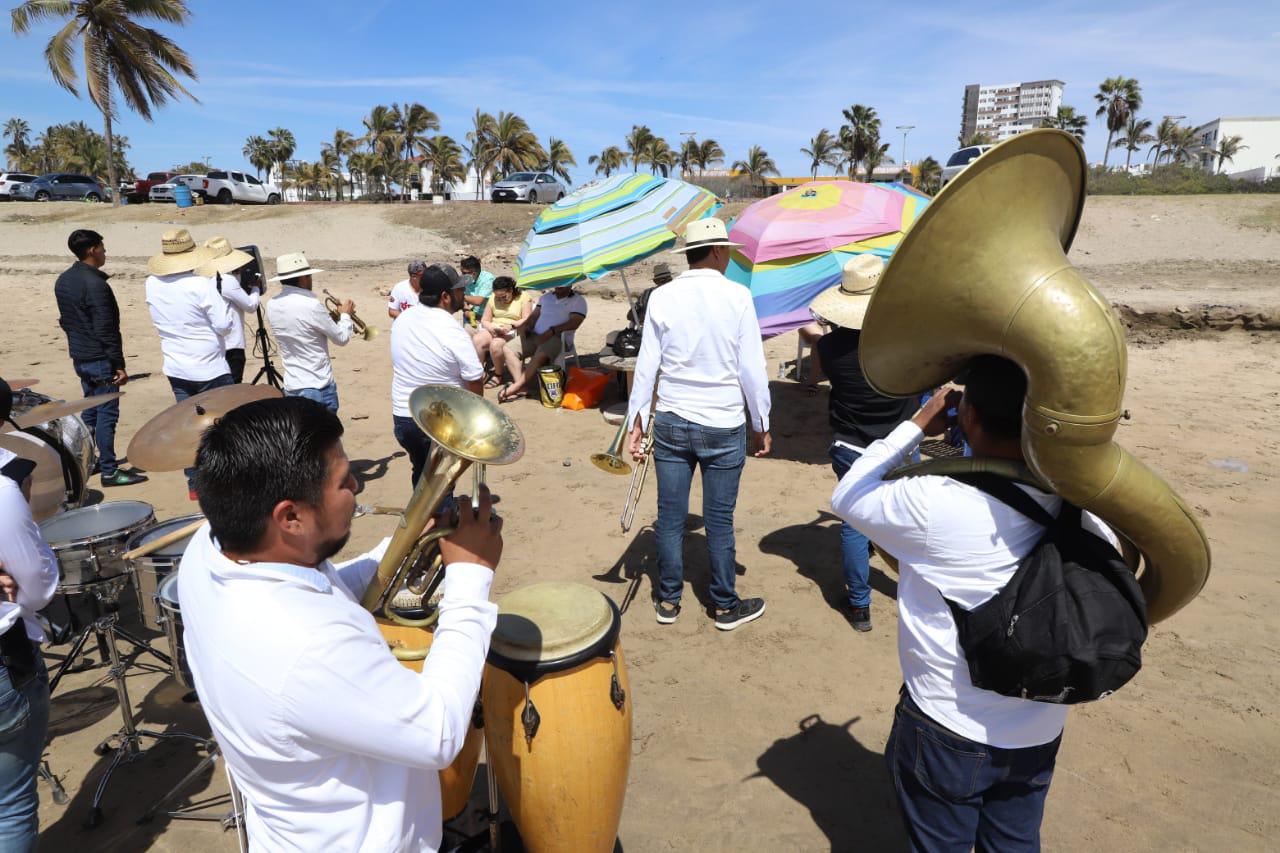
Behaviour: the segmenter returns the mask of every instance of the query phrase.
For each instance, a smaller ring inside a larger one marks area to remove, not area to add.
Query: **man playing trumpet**
[[[275,336],[284,366],[284,391],[286,395],[304,397],[320,403],[334,413],[338,412],[339,400],[328,348],[329,341],[343,347],[351,340],[355,305],[350,299],[339,303],[337,322],[332,318],[321,299],[312,292],[312,276],[324,270],[311,268],[303,253],[293,253],[277,257],[277,275],[269,281],[283,282],[281,292],[271,299],[267,307],[267,317]]]

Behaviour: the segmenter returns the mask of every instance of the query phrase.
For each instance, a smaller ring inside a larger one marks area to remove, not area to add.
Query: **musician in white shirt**
[[[208,520],[185,551],[179,592],[187,655],[201,703],[233,777],[245,797],[248,834],[255,849],[275,851],[436,851],[442,836],[439,771],[453,762],[467,734],[498,609],[487,598],[502,548],[501,521],[491,513],[489,492],[482,488],[478,511],[462,500],[457,530],[441,543],[446,575],[432,647],[420,674],[407,669],[394,659],[372,616],[359,602],[390,540],[358,558],[335,566],[331,561],[349,539],[357,486],[341,441],[342,426],[336,416],[310,400],[285,397],[249,403],[226,414],[203,436],[197,458],[201,508]]]
[[[407,268],[408,278],[397,283],[391,288],[388,301],[388,316],[393,320],[410,307],[418,303],[418,296],[421,278],[427,267],[423,261],[419,260],[410,261]]]
[[[653,292],[648,302],[627,417],[631,428],[631,453],[639,460],[656,384],[657,402],[654,416],[654,457],[658,483],[658,518],[655,524],[660,578],[655,608],[658,623],[671,624],[678,617],[683,584],[683,541],[693,469],[702,468],[703,504],[711,577],[710,591],[716,628],[729,631],[761,616],[766,606],[762,598],[739,599],[736,589],[733,517],[747,448],[745,408],[750,414],[756,457],[770,452],[769,416],[771,404],[762,341],[750,291],[724,277],[733,246],[720,219],[703,219],[689,224],[684,247],[690,270]]]
[[[234,320],[232,329],[223,339],[226,360],[234,383],[242,383],[246,361],[245,348],[244,317],[245,311],[256,311],[260,305],[261,287],[256,280],[246,289],[238,272],[253,261],[253,257],[246,252],[233,248],[226,237],[217,237],[206,242],[204,247],[215,255],[214,259],[198,268],[197,273],[215,280],[216,288],[231,310]]]
[[[355,305],[350,299],[338,305],[338,321],[334,321],[322,301],[312,291],[313,275],[324,271],[311,268],[303,253],[292,253],[277,258],[277,275],[269,281],[284,283],[280,292],[268,302],[267,313],[284,365],[284,393],[289,396],[302,396],[320,403],[336,414],[339,407],[337,387],[333,376],[328,346],[330,341],[343,347],[351,340]]]

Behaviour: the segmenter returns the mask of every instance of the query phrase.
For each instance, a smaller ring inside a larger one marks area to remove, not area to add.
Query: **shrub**
[[[1151,174],[1137,176],[1117,171],[1105,171],[1099,167],[1091,170],[1088,176],[1087,193],[1094,195],[1171,195],[1251,193],[1280,193],[1280,178],[1272,178],[1262,183],[1232,179],[1225,174],[1211,174],[1201,170],[1183,165],[1163,165],[1155,168]]]

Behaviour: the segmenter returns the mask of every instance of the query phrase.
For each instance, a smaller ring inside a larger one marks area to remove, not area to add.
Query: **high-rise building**
[[[1054,116],[1061,105],[1065,82],[1058,80],[1043,80],[1030,82],[994,85],[972,84],[965,87],[961,134],[961,140],[980,132],[986,132],[999,143],[1021,132],[1040,126],[1042,120]]]

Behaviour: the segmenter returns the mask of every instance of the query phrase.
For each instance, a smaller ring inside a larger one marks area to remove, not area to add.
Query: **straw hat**
[[[859,254],[845,263],[840,284],[821,293],[810,305],[811,311],[831,323],[844,328],[861,329],[866,309],[886,265],[883,259],[873,254]]]
[[[244,266],[252,261],[253,257],[246,252],[233,248],[228,239],[220,236],[207,241],[203,246],[213,254],[213,259],[196,268],[196,274],[212,278],[218,273],[230,273]]]
[[[214,257],[207,247],[198,247],[187,229],[175,229],[164,232],[162,236],[162,252],[149,258],[147,266],[148,272],[154,275],[163,276],[192,271]]]
[[[706,218],[689,223],[685,232],[685,245],[674,249],[674,253],[684,253],[694,249],[711,246],[718,246],[741,247],[742,244],[731,242],[728,238],[727,230],[724,222],[716,218]]]
[[[324,272],[324,270],[311,268],[304,254],[299,252],[278,256],[276,260],[277,275],[268,280],[274,282],[283,281]]]

